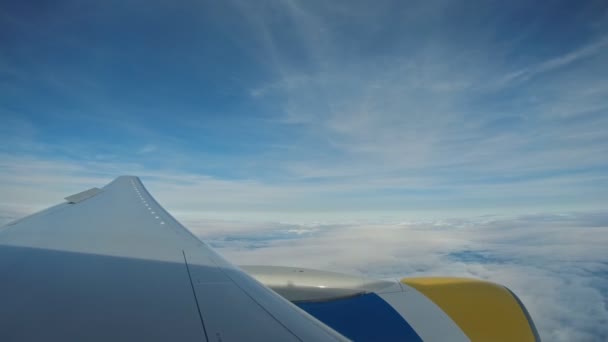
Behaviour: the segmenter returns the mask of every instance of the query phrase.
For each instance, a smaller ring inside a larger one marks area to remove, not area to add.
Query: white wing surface
[[[329,341],[343,340],[342,336],[261,284],[228,262],[189,232],[155,201],[137,177],[123,175],[101,189],[94,188],[66,198],[66,202],[0,228],[0,341],[80,340],[85,341]]]

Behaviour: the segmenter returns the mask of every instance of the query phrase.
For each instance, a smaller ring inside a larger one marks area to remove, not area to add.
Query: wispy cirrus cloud
[[[559,68],[565,67],[571,64],[586,58],[595,56],[605,51],[608,44],[608,36],[604,36],[599,38],[592,42],[577,49],[526,68],[509,74],[504,77],[501,83],[506,83],[519,81],[521,82],[526,81],[538,74],[549,72]]]
[[[314,207],[324,200],[346,210],[403,210],[422,206],[454,210],[460,204],[516,212],[516,204],[537,205],[539,210],[562,210],[566,205],[596,207],[606,199],[597,189],[606,181],[607,127],[608,86],[603,77],[607,50],[601,6],[593,3],[570,5],[567,10],[548,13],[526,3],[475,4],[475,11],[443,1],[402,4],[384,0],[372,6],[361,0],[347,5],[300,1],[251,3],[233,0],[216,6],[192,5],[190,11],[164,4],[152,4],[136,25],[124,20],[134,8],[122,5],[114,11],[102,5],[86,13],[66,2],[54,9],[27,12],[41,23],[33,28],[21,22],[5,21],[5,31],[20,39],[7,40],[7,52],[0,57],[4,69],[18,71],[18,76],[3,78],[0,87],[10,100],[0,105],[3,121],[0,150],[7,154],[88,163],[93,160],[122,165],[137,164],[143,168],[211,178],[216,181],[291,192],[303,200],[289,201],[291,210]],[[162,53],[146,39],[153,32],[173,46]],[[160,13],[180,23],[172,30],[157,26]],[[20,19],[27,10],[17,5],[8,7],[5,15]],[[74,14],[75,21],[59,21],[60,10]],[[569,31],[556,41],[554,31],[563,26]],[[207,32],[222,32],[221,40]],[[61,51],[73,51],[75,56],[64,56]],[[121,29],[133,35],[113,34]],[[49,44],[67,48],[50,49]]]
[[[310,53],[310,68],[293,68],[287,55],[278,54],[280,74],[276,81],[254,88],[251,93],[255,99],[281,99],[283,111],[282,122],[308,132],[313,139],[323,142],[324,148],[313,161],[285,160],[285,169],[295,177],[345,178],[357,174],[367,178],[384,177],[391,173],[422,172],[446,180],[489,173],[497,177],[570,170],[574,167],[605,167],[605,162],[597,157],[606,152],[605,118],[607,86],[596,72],[604,68],[602,61],[608,53],[605,36],[600,34],[586,41],[568,44],[569,49],[555,49],[554,53],[509,64],[505,62],[525,43],[495,41],[477,31],[471,33],[480,39],[465,43],[466,48],[458,48],[450,39],[450,34],[435,35],[428,41],[413,40],[406,34],[407,46],[396,45],[386,53],[353,55],[338,26],[351,27],[346,19],[355,16],[358,24],[372,21],[391,6],[381,6],[370,12],[347,13],[299,4],[296,11],[290,6],[284,9],[287,13],[298,12],[292,17],[292,24]],[[417,30],[418,21],[399,23],[399,31]],[[505,15],[485,7],[490,17],[500,19]],[[522,28],[517,34],[532,36],[533,28]],[[261,29],[267,34],[274,29],[271,23]],[[352,42],[354,46],[370,42],[362,39]],[[447,5],[431,4],[432,9],[451,7]],[[520,71],[512,72],[513,65],[520,65]],[[443,20],[450,21],[450,15],[444,14]],[[260,17],[273,15],[255,12]],[[378,35],[379,45],[384,40]]]

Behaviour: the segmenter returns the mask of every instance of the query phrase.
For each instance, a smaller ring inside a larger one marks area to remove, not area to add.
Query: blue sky
[[[249,1],[189,1],[177,3],[158,1],[105,1],[101,3],[74,1],[3,2],[0,23],[0,115],[2,119],[0,152],[8,163],[25,165],[30,160],[81,166],[87,173],[109,177],[126,172],[181,175],[232,184],[238,193],[248,193],[249,184],[282,199],[261,205],[227,202],[216,210],[237,210],[331,212],[390,212],[409,216],[425,212],[478,213],[579,210],[599,209],[605,206],[608,169],[608,16],[604,1],[552,2],[539,5],[528,1],[455,3],[448,1],[397,2]]]

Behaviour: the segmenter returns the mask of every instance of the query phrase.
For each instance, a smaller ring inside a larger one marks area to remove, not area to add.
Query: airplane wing
[[[376,280],[330,272],[288,267],[260,266],[235,267],[193,235],[158,204],[136,176],[122,176],[101,189],[93,188],[66,198],[66,202],[9,224],[0,229],[0,341],[135,341],[343,341],[540,341],[533,322],[519,299],[505,287],[480,280],[451,278],[405,278],[401,280]]]
[[[0,230],[0,341],[272,341],[330,341],[345,340],[342,336],[232,265],[189,232],[155,201],[137,177],[122,176],[101,189],[94,188],[66,198],[66,202],[10,224]]]

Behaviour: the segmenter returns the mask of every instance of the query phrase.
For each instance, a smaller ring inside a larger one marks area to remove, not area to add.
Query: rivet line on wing
[[[154,216],[156,215],[156,213],[143,197],[141,192],[140,191],[137,187],[135,183],[136,182],[131,181],[133,187],[139,197],[146,208],[147,208],[151,215],[156,217],[154,218],[160,220],[160,217],[158,216]],[[158,222],[162,225],[165,225],[165,222],[161,220],[162,221]]]

